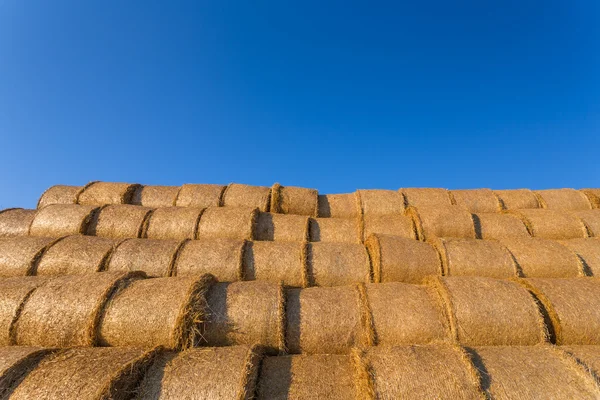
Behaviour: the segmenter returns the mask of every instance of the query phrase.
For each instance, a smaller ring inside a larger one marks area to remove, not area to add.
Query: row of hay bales
[[[348,399],[481,399],[530,399],[534,398],[575,399],[600,398],[600,391],[595,378],[600,372],[600,346],[553,346],[466,347],[443,345],[401,346],[363,350],[355,349],[350,355],[298,355],[269,357],[258,346],[236,346],[220,348],[196,348],[174,353],[160,348],[149,349],[129,348],[84,348],[54,349],[34,347],[0,347],[0,397],[6,399],[126,399],[130,398],[150,400],[169,399]]]

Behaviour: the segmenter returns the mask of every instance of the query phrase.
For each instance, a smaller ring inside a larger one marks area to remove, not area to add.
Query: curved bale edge
[[[85,186],[58,185],[54,185],[46,190],[40,197],[37,204],[37,209],[43,208],[48,205],[55,204],[77,204],[77,200],[79,195],[85,188]]]
[[[56,237],[75,234],[85,234],[91,221],[96,213],[98,212],[98,208],[93,206],[84,206],[72,204],[58,204],[54,205],[50,205],[38,210],[30,226],[29,233],[31,236]]]
[[[43,256],[55,243],[60,242],[60,239],[56,239],[40,237],[16,237],[12,238],[0,238],[0,277],[6,277],[35,275],[38,263]]]
[[[140,185],[136,184],[109,182],[92,182],[86,186],[82,192],[78,196],[77,202],[82,205],[99,206],[110,205],[127,204],[131,203],[132,196]]]
[[[362,219],[362,236],[361,241],[365,241],[371,234],[384,234],[408,238],[413,240],[417,239],[417,231],[412,217],[401,214],[395,214],[391,215],[364,215]]]
[[[533,237],[558,240],[562,239],[583,238],[588,237],[586,225],[578,218],[569,212],[549,209],[533,209],[529,210],[516,210],[511,212],[522,219],[528,230]]]
[[[340,286],[363,282],[367,283],[371,281],[371,267],[368,253],[364,245],[360,244],[338,243],[309,243],[307,249],[306,262],[307,277],[309,286]]]
[[[223,238],[252,240],[254,236],[256,222],[258,215],[258,211],[256,208],[242,207],[212,207],[206,209],[203,213],[199,221],[196,239],[206,239]]]
[[[272,213],[294,214],[312,217],[316,217],[318,213],[318,190],[312,189],[289,186],[282,186],[276,182],[271,189],[271,198],[270,209]]]
[[[542,208],[535,193],[529,189],[511,189],[509,190],[494,190],[495,195],[497,196],[504,210],[529,209],[533,209]]]
[[[361,243],[362,239],[362,227],[358,218],[311,218],[309,225],[309,242],[346,243]]]
[[[176,200],[175,205],[179,207],[195,207],[200,208],[217,207],[222,205],[221,202],[222,196],[227,186],[212,184],[183,184],[180,189]]]
[[[265,213],[259,212],[257,218],[256,225],[254,231],[254,239],[260,241],[285,241],[296,242],[308,240],[309,234],[309,217],[300,215]]]
[[[575,211],[592,209],[592,206],[587,196],[583,192],[568,188],[562,189],[550,189],[534,191],[542,208],[566,211]]]
[[[499,199],[491,189],[472,189],[468,190],[450,190],[450,196],[454,199],[454,203],[463,207],[470,211],[472,213],[489,213],[500,212],[502,209],[502,205]]]
[[[204,209],[200,208],[184,207],[162,207],[154,210],[150,216],[143,237],[151,239],[167,239],[176,240],[193,239],[197,236],[198,225]]]
[[[78,235],[72,235],[63,238],[51,245],[41,256],[39,262],[35,268],[34,275],[61,275],[82,274],[98,272],[103,270],[117,243],[111,239],[97,237]]]
[[[474,222],[471,214],[463,207],[456,205],[441,207],[435,207],[421,206],[417,208],[411,207],[407,207],[407,214],[413,219],[419,240],[429,240],[438,237],[476,238]]]
[[[558,346],[556,350],[562,351],[571,357],[575,359],[576,362],[592,374],[598,382],[600,375],[600,346],[594,345],[567,345],[563,346]]]
[[[589,188],[587,189],[581,189],[581,191],[585,194],[593,208],[596,209],[600,208],[600,189],[596,188]]]
[[[453,204],[452,197],[447,189],[439,188],[402,188],[398,191],[403,195],[406,206],[419,207],[445,207]]]
[[[561,244],[567,247],[577,255],[583,265],[585,275],[592,276],[600,276],[600,238],[586,238],[584,239],[572,239],[559,241]]]
[[[23,236],[29,235],[30,227],[36,215],[37,211],[32,209],[12,208],[0,211],[0,238]]]
[[[38,277],[16,277],[14,278],[6,278],[0,280],[0,346],[7,346],[15,344],[14,335],[14,330],[15,324],[18,319],[27,300],[35,289],[44,283],[46,279]]]
[[[355,218],[361,216],[361,211],[360,204],[356,195],[356,193],[346,193],[342,194],[327,194],[318,196],[318,218]]]
[[[593,237],[600,237],[600,209],[593,209],[595,210],[577,211],[572,213],[584,224],[587,231],[588,236]]]
[[[216,238],[216,239],[191,240],[184,243],[176,256],[171,276],[197,276],[208,273],[214,276],[219,281],[229,282],[236,281],[240,281],[244,279],[243,270],[243,257],[245,244],[245,240],[241,239]]]
[[[263,186],[256,186],[232,183],[225,189],[222,198],[222,205],[228,207],[245,207],[256,208],[262,212],[268,212],[270,207],[271,195],[271,188]]]
[[[503,212],[501,213],[477,213],[472,215],[475,227],[476,235],[476,239],[492,240],[506,238],[525,238],[532,237],[524,221],[518,216],[510,212]]]
[[[166,277],[171,275],[173,270],[177,255],[180,248],[184,242],[175,240],[143,239],[125,239],[118,244],[112,253],[106,265],[106,271],[119,271],[123,272],[134,271],[142,271],[150,277]]]
[[[3,398],[8,398],[13,390],[19,384],[29,371],[35,368],[41,360],[53,351],[52,349],[47,349],[35,347],[10,346],[6,347],[0,347],[0,396]]]
[[[153,208],[164,207],[170,207],[174,206],[181,187],[175,186],[142,185],[139,185],[134,191],[130,200],[130,204]]]
[[[138,238],[143,237],[144,232],[153,209],[144,207],[125,204],[120,204],[116,205],[110,205],[102,207],[95,215],[90,222],[87,232],[88,235],[118,239]]]
[[[244,251],[244,260],[243,264],[244,280],[257,280],[275,283],[281,283],[286,286],[293,287],[307,287],[310,283],[308,273],[308,244],[305,242],[247,242]]]

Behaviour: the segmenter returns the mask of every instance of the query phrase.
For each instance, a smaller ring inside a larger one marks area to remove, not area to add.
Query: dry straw
[[[4,238],[0,239],[0,277],[8,277],[17,276],[34,275],[37,263],[46,250],[54,241],[54,239],[37,237],[16,237],[12,238]]]
[[[474,225],[471,213],[460,206],[454,205],[449,206],[441,206],[437,207],[425,206],[421,206],[417,208],[409,207],[407,211],[412,217],[415,223],[420,240],[427,240],[436,237],[449,237],[472,238],[476,238]]]
[[[388,190],[359,190],[356,192],[361,208],[362,214],[366,216],[400,214],[404,214],[404,198],[402,194],[396,191]]]
[[[76,204],[79,194],[83,191],[84,187],[80,186],[59,185],[55,185],[46,190],[42,195],[39,200],[37,204],[37,209],[42,208],[48,205],[55,204]]]
[[[316,217],[318,213],[318,191],[314,189],[286,186],[275,184],[271,190],[271,200],[270,211],[278,213],[303,215],[312,217]]]
[[[583,192],[573,189],[548,189],[546,190],[539,190],[534,192],[538,198],[539,203],[545,208],[557,210],[569,211],[588,210],[592,208],[589,200]]]
[[[476,235],[477,239],[482,239],[489,240],[505,238],[526,238],[531,236],[525,224],[520,217],[511,213],[480,213],[472,215],[475,227]]]
[[[100,206],[110,204],[130,204],[133,195],[139,186],[138,184],[119,183],[111,182],[93,182],[87,186],[78,196],[78,204],[85,205]]]
[[[90,400],[101,399],[122,400],[129,399],[136,389],[137,384],[156,355],[156,350],[147,350],[131,348],[75,348],[66,349],[44,359],[29,373],[11,394],[10,399],[73,399]]]
[[[559,210],[547,209],[533,209],[529,210],[521,210],[513,212],[522,219],[532,236],[547,239],[562,239],[583,238],[588,236],[586,227],[581,220],[571,213]]]
[[[97,208],[93,206],[84,206],[72,204],[54,204],[38,210],[29,230],[29,234],[33,236],[38,236],[55,237],[76,234],[84,234],[87,230],[91,220],[97,212]]]
[[[384,234],[413,239],[417,239],[417,235],[413,219],[409,216],[398,214],[392,215],[365,215],[363,218],[362,241],[366,240],[371,234]]]
[[[231,183],[226,189],[223,194],[223,198],[222,205],[234,207],[245,207],[258,208],[260,211],[265,212],[269,211],[271,193],[271,189],[268,187],[239,184]]]
[[[137,398],[146,400],[187,399],[220,399],[249,400],[254,398],[256,384],[261,356],[260,348],[245,346],[232,346],[220,348],[195,348],[187,350],[178,354],[169,352],[159,355],[147,372],[139,387]]]
[[[588,189],[582,189],[581,191],[585,194],[593,208],[597,209],[600,208],[600,189],[596,188],[592,189]]]
[[[36,210],[17,208],[13,208],[0,211],[0,238],[8,237],[23,236],[28,235],[30,227],[36,215]]]
[[[180,277],[145,279],[131,282],[122,290],[109,300],[99,324],[99,343],[103,346],[126,347],[146,347],[163,346],[170,349],[183,349],[191,347],[198,343],[200,335],[200,325],[203,321],[206,308],[205,295],[210,286],[214,282],[214,278],[208,274],[201,277]]]
[[[128,280],[140,278],[144,275],[140,273],[123,274],[125,273],[102,272],[94,274],[61,276],[50,279],[32,293],[22,308],[21,313],[14,327],[15,343],[21,345],[59,347],[82,346],[92,346],[96,344],[97,338],[97,326],[105,304],[111,295],[124,285]]]
[[[446,189],[436,188],[404,188],[399,191],[403,194],[406,206],[421,207],[445,207],[452,204],[451,198],[448,191]]]
[[[576,359],[576,361],[584,366],[590,371],[597,377],[600,376],[600,346],[572,345],[570,346],[560,346],[559,349],[565,352]]]
[[[534,192],[528,189],[516,189],[514,190],[495,190],[494,192],[499,199],[504,209],[508,210],[527,209],[535,209],[541,207],[538,201],[538,199]]]
[[[245,249],[244,256],[244,274],[246,280],[259,280],[277,283],[282,282],[284,286],[299,287],[304,287],[308,286],[307,263],[307,243],[303,242],[248,242]]]
[[[365,246],[358,244],[334,243],[311,243],[308,248],[307,261],[308,278],[310,286],[337,286],[348,285],[360,282],[370,282],[370,260]]]
[[[596,238],[588,238],[584,239],[573,239],[561,241],[559,242],[574,252],[579,258],[583,265],[585,274],[592,276],[600,276],[600,239]]]
[[[309,218],[301,215],[289,215],[269,213],[258,213],[254,236],[254,240],[269,241],[304,241],[308,240]]]
[[[498,198],[491,189],[475,189],[473,190],[452,190],[450,193],[456,204],[462,206],[473,213],[490,213],[502,211],[502,206]]]
[[[181,248],[176,258],[173,274],[179,276],[198,276],[205,273],[211,273],[218,281],[237,281],[243,279],[242,260],[245,240],[227,239],[206,239],[202,240],[187,241]]]
[[[98,272],[104,269],[107,261],[117,243],[111,239],[90,236],[72,235],[64,238],[54,244],[44,252],[35,270],[35,275],[62,275],[81,274]]]
[[[182,207],[196,207],[200,208],[217,207],[221,205],[221,198],[226,186],[211,184],[184,184],[179,191],[175,205]]]
[[[595,237],[600,237],[600,210],[594,209],[595,210],[577,211],[572,213],[581,220],[584,224],[586,228],[589,235]]]
[[[101,209],[92,220],[87,233],[91,235],[118,239],[135,238],[142,237],[143,231],[152,212],[152,209],[133,205],[109,205]]]
[[[25,302],[34,290],[45,282],[45,278],[33,277],[16,277],[14,278],[6,278],[0,280],[0,346],[6,346],[14,344],[13,335],[14,325],[20,314],[23,306]]]
[[[149,219],[145,237],[152,239],[171,239],[175,240],[192,239],[196,238],[197,227],[204,209],[188,207],[164,207],[154,210]]]
[[[354,243],[360,243],[362,239],[362,232],[361,225],[358,218],[312,218],[310,221],[309,236],[311,242]]]
[[[318,217],[325,218],[353,218],[357,217],[361,214],[359,202],[355,193],[350,193],[346,194],[336,194],[318,195]]]
[[[178,250],[183,243],[175,240],[132,239],[127,239],[120,243],[111,256],[106,269],[110,271],[144,271],[148,276],[155,277],[165,277],[170,276]]]
[[[212,207],[205,210],[200,219],[197,232],[197,239],[223,238],[251,240],[253,238],[254,228],[258,213],[255,208],[241,207]]]
[[[180,188],[176,186],[163,186],[146,185],[142,186],[138,186],[132,196],[130,204],[145,206],[153,208],[162,207],[168,207],[175,206],[175,204]]]
[[[11,346],[0,348],[0,398],[4,399],[8,397],[12,391],[26,375],[26,374],[38,364],[42,358],[49,354],[51,350],[34,347]]]

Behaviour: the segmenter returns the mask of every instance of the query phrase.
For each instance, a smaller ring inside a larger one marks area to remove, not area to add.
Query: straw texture
[[[137,238],[142,236],[146,222],[152,211],[153,210],[149,208],[131,205],[110,205],[101,209],[91,221],[88,231],[89,235],[105,237],[117,239]]]
[[[196,237],[197,227],[204,209],[187,207],[163,207],[153,211],[149,219],[145,237],[152,239],[170,239],[174,240],[193,239]]]
[[[63,238],[54,244],[44,252],[35,270],[35,275],[62,275],[81,274],[98,272],[104,269],[109,256],[110,256],[116,243],[114,240],[105,238],[77,235],[73,235]]]
[[[258,213],[254,236],[255,240],[268,241],[304,241],[308,240],[309,218],[301,215],[290,215],[267,213]]]
[[[38,209],[53,204],[76,204],[79,194],[83,190],[83,186],[55,185],[46,190],[42,195],[39,200],[37,206]]]
[[[16,208],[12,209],[8,209],[0,211],[0,238],[7,237],[24,236],[29,234],[30,226],[36,215],[36,210]]]
[[[132,196],[140,185],[135,184],[108,182],[94,182],[87,186],[78,196],[78,204],[84,205],[99,206],[110,204],[127,204],[131,203]]]
[[[425,206],[421,206],[417,208],[409,208],[408,213],[413,216],[421,241],[437,237],[451,237],[472,238],[476,238],[474,225],[471,213],[459,206],[454,205],[450,206],[441,206],[437,207]]]
[[[388,190],[358,190],[357,193],[363,215],[368,216],[379,215],[402,214],[404,213],[404,198],[402,194],[396,191]]]
[[[417,235],[412,217],[403,215],[397,214],[395,215],[365,215],[363,219],[363,241],[373,234],[384,234],[413,239],[417,239]]]
[[[346,194],[336,194],[318,195],[318,217],[325,218],[333,217],[334,218],[352,218],[357,217],[361,214],[359,201],[355,193],[350,193]]]
[[[491,189],[474,189],[472,190],[453,190],[449,193],[454,199],[456,204],[461,206],[473,213],[490,213],[502,211],[502,206],[498,198]]]
[[[309,234],[311,242],[353,243],[361,243],[361,225],[357,218],[352,219],[348,218],[314,218],[310,220],[310,232]]]
[[[583,265],[584,271],[586,275],[595,276],[600,276],[600,239],[594,238],[587,238],[585,239],[573,239],[561,241],[559,242],[574,252],[579,258]]]
[[[275,184],[271,191],[271,203],[270,210],[277,213],[302,215],[316,217],[318,213],[318,191],[314,189],[286,186],[280,186],[279,184]]]
[[[21,312],[22,307],[24,303],[34,290],[45,282],[45,278],[33,277],[17,277],[11,278],[0,279],[0,346],[6,346],[14,344],[13,335],[13,327]]]
[[[338,286],[370,281],[370,263],[368,253],[364,245],[358,244],[332,243],[310,243],[308,249],[307,264],[309,281],[310,285],[323,286]]]
[[[528,189],[516,189],[514,190],[495,190],[494,192],[499,199],[504,209],[508,210],[525,209],[535,209],[541,207],[538,201],[538,199],[534,192]]]
[[[541,190],[535,191],[539,201],[543,208],[568,211],[584,210],[588,210],[592,208],[589,200],[583,192],[572,189],[549,189],[545,190]]]
[[[586,228],[589,235],[595,237],[600,237],[600,210],[594,209],[595,210],[577,211],[572,213],[581,220],[584,224]]]
[[[598,188],[591,188],[587,189],[582,189],[581,191],[585,194],[593,208],[598,209],[596,208],[600,208],[600,189]]]
[[[37,236],[56,237],[60,236],[85,233],[91,220],[98,209],[92,206],[83,206],[71,204],[54,204],[38,210],[29,229],[29,234],[33,236]]]
[[[173,274],[179,276],[198,276],[205,273],[211,273],[218,281],[236,281],[243,280],[242,259],[245,240],[227,239],[205,239],[203,240],[188,241],[182,246],[176,259]]]
[[[258,208],[260,211],[265,212],[269,211],[271,193],[271,189],[268,187],[247,185],[232,183],[226,189],[223,195],[223,206],[240,207],[245,207]]]
[[[165,186],[146,185],[142,186],[138,186],[134,192],[131,199],[131,204],[154,208],[161,207],[169,207],[174,206],[180,188],[176,186]]]
[[[406,206],[421,207],[444,207],[452,204],[451,198],[448,191],[446,189],[436,188],[404,188],[399,190],[403,194]]]
[[[22,276],[35,274],[36,265],[45,250],[52,244],[54,240],[49,238],[33,237],[15,237],[13,238],[0,238],[0,277]]]
[[[176,254],[182,242],[174,240],[131,239],[127,239],[120,243],[111,256],[106,269],[110,271],[142,271],[151,277],[166,277],[170,275],[174,265]]]
[[[51,351],[51,350],[34,347],[11,346],[9,347],[0,347],[0,398],[6,398],[11,392],[13,388],[17,386],[29,370],[33,369],[40,361],[44,357]]]
[[[569,346],[561,346],[557,348],[562,350],[576,359],[578,363],[582,364],[584,366],[596,376],[599,376],[600,372],[600,346],[586,345],[573,345]]]
[[[533,209],[531,210],[521,210],[514,212],[520,216],[530,232],[532,236],[549,239],[563,239],[582,238],[587,237],[587,229],[580,219],[571,213],[558,210],[546,209]]]
[[[185,207],[195,207],[199,208],[216,207],[221,206],[221,197],[226,187],[221,185],[207,184],[184,184],[180,190],[176,200],[176,206]]]
[[[491,240],[505,238],[527,238],[531,236],[524,222],[519,216],[509,213],[479,213],[472,215],[475,226],[476,236],[479,239]]]
[[[245,249],[244,258],[245,280],[258,280],[276,283],[282,282],[284,286],[303,287],[308,286],[307,265],[307,244],[303,242],[248,242]]]
[[[467,239],[440,239],[439,244],[445,271],[444,275],[451,276],[479,276],[495,278],[508,278],[517,276],[517,268],[510,252],[500,242],[489,240]]]
[[[197,235],[197,239],[226,238],[252,240],[254,232],[254,227],[257,217],[257,213],[256,209],[244,207],[212,207],[206,209],[202,215],[198,226]]]

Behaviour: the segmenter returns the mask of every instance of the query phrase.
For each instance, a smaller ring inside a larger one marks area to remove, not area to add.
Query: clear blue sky
[[[55,183],[83,184],[90,180],[128,181],[151,184],[214,183],[286,184],[318,188],[323,193],[352,191],[357,188],[398,188],[404,186],[531,188],[600,186],[600,3],[596,1],[412,1],[408,2],[298,1],[158,1],[1,0],[0,9],[0,207],[33,207],[42,190]]]

